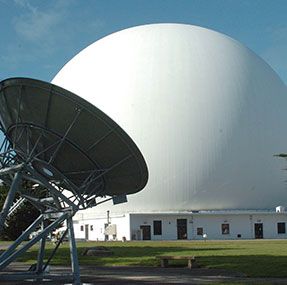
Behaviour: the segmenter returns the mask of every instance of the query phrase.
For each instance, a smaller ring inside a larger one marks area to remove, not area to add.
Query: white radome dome
[[[287,112],[287,88],[273,70],[261,59],[248,49],[236,41],[222,34],[195,26],[179,24],[153,24],[127,29],[110,35],[94,43],[82,51],[68,62],[55,77],[52,82],[77,94],[96,106],[117,122],[133,139],[145,157],[149,170],[149,181],[144,190],[128,197],[128,203],[110,207],[109,203],[95,208],[99,212],[109,208],[114,212],[132,211],[137,212],[158,212],[215,209],[259,209],[275,207],[280,204],[287,204],[286,172],[282,171],[285,163],[272,155],[287,151],[287,134],[286,130]]]

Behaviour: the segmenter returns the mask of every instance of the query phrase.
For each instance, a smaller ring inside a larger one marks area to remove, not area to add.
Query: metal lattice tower
[[[0,217],[0,230],[5,225],[5,221],[24,201],[32,204],[40,211],[40,215],[0,257],[0,271],[5,269],[9,264],[35,244],[39,242],[39,248],[37,262],[32,271],[19,274],[11,274],[9,278],[21,279],[26,278],[32,279],[55,278],[45,271],[63,240],[67,234],[70,241],[71,264],[72,270],[71,278],[75,284],[80,284],[80,274],[72,218],[77,211],[95,206],[105,201],[112,200],[116,203],[126,201],[126,195],[140,191],[147,183],[148,174],[145,162],[140,152],[134,143],[120,127],[102,112],[79,97],[57,86],[41,81],[30,79],[17,78],[0,81],[0,127],[5,137],[0,149],[0,178],[9,189]],[[50,256],[45,260],[45,248],[47,237],[64,222],[67,224],[67,230],[58,242]],[[21,247],[17,247],[33,233],[38,228],[42,229],[39,233]],[[40,195],[32,186],[38,185],[45,190],[45,195]],[[30,187],[23,187],[24,184],[33,185]],[[20,197],[15,201],[16,193]]]

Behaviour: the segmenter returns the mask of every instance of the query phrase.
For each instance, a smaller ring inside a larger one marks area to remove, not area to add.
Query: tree
[[[14,214],[9,218],[7,224],[9,225],[5,228],[4,235],[4,239],[9,240],[14,240],[32,223],[39,215],[39,211],[33,206],[30,203],[26,202],[23,207],[22,207]]]
[[[14,240],[33,222],[39,215],[39,210],[37,209],[27,201],[22,204],[22,206],[17,209],[15,213],[14,213],[8,218],[7,222],[7,226],[4,227],[4,229],[2,233],[0,233],[0,238],[6,240]],[[9,188],[6,186],[0,186],[0,209],[2,210],[3,205],[5,201]],[[21,196],[17,195],[15,199],[17,199]]]

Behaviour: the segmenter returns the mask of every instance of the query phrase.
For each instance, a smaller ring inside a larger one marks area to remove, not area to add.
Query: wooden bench
[[[198,266],[198,265],[194,256],[157,256],[158,260],[159,258],[161,262],[161,267],[168,267],[168,264],[169,260],[187,260],[188,262],[188,268],[190,269],[199,267]]]

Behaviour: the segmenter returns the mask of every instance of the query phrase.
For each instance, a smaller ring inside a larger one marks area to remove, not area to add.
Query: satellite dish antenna
[[[45,242],[48,235],[56,229],[62,223],[66,221],[69,234],[72,260],[72,276],[75,283],[80,283],[80,277],[72,219],[73,215],[79,210],[88,208],[112,199],[116,203],[126,202],[126,194],[133,194],[144,188],[148,179],[148,170],[142,154],[128,135],[111,119],[97,108],[78,96],[64,89],[49,83],[37,80],[25,78],[11,78],[0,82],[0,130],[4,133],[5,138],[0,149],[0,178],[6,186],[10,188],[0,216],[0,228],[4,225],[6,218],[17,205],[26,201],[30,202],[39,209],[41,213],[39,217],[0,257],[0,271],[4,269],[21,254],[40,240],[38,260],[34,271],[27,273],[25,278],[32,278],[46,275],[45,271],[55,252],[44,262],[44,256]],[[42,231],[20,249],[16,248],[23,241],[40,225]],[[42,185],[41,189],[45,189],[44,194],[36,192],[34,185]],[[13,203],[16,193],[20,194],[20,199]],[[56,251],[62,240],[54,247]],[[46,219],[51,221],[47,226]]]

